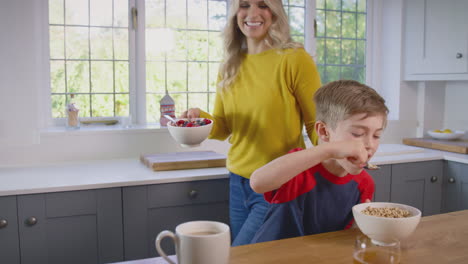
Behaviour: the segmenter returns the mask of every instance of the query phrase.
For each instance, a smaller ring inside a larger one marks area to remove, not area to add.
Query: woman
[[[262,195],[256,193],[250,188],[249,179],[253,171],[294,148],[305,147],[302,132],[304,123],[310,139],[315,142],[313,131],[315,119],[315,107],[312,100],[314,92],[321,86],[320,78],[312,58],[303,48],[302,45],[291,40],[287,16],[280,0],[232,0],[226,27],[223,32],[224,42],[224,61],[221,66],[213,116],[196,108],[192,108],[181,115],[190,118],[201,117],[213,119],[214,124],[209,138],[223,140],[229,137],[231,145],[227,159],[227,167],[230,172],[230,216],[233,246],[249,244],[251,240],[262,223],[268,206]]]

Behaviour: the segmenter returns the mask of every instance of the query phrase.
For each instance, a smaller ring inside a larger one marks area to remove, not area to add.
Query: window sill
[[[45,128],[40,131],[40,136],[48,136],[79,135],[83,135],[106,134],[130,134],[157,133],[167,133],[167,127],[162,127],[159,125],[154,124],[152,125],[133,125],[130,127],[123,127],[119,125],[96,125],[82,126],[78,129],[68,129],[64,127],[53,127]]]

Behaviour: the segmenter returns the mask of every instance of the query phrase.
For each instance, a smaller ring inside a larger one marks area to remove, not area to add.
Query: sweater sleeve
[[[316,135],[314,127],[316,114],[315,109],[315,105],[312,98],[321,85],[320,75],[319,74],[313,58],[303,49],[299,49],[289,57],[289,61],[287,64],[289,68],[288,70],[289,74],[285,77],[289,78],[290,87],[299,105],[303,121],[308,135],[312,143],[315,145],[317,144],[318,136]]]
[[[220,89],[217,90],[215,101],[214,110],[212,115],[204,111],[200,111],[200,117],[212,119],[214,121],[212,129],[208,138],[211,139],[224,140],[232,133],[229,129],[227,124],[226,119],[224,112],[224,107]]]

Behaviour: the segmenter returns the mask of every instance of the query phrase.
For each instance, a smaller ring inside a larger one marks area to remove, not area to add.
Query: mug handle
[[[160,232],[157,237],[155,241],[156,250],[160,255],[162,257],[169,263],[172,264],[177,264],[170,259],[168,257],[163,250],[160,245],[161,242],[163,238],[168,237],[172,238],[172,239],[174,242],[176,249],[179,247],[179,242],[177,237],[174,233],[170,231],[165,230],[161,232]],[[178,251],[177,249],[176,252]]]

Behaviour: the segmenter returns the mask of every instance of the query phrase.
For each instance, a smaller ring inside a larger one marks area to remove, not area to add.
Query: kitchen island
[[[355,238],[362,234],[356,227],[348,230],[333,232],[248,245],[231,248],[230,259],[229,263],[233,264],[294,263],[348,264],[353,262],[353,251]],[[424,217],[412,235],[401,243],[401,263],[450,263],[457,264],[468,263],[468,250],[466,250],[468,241],[468,210]],[[151,258],[134,261],[120,262],[117,264],[161,264],[166,262],[160,258]]]

